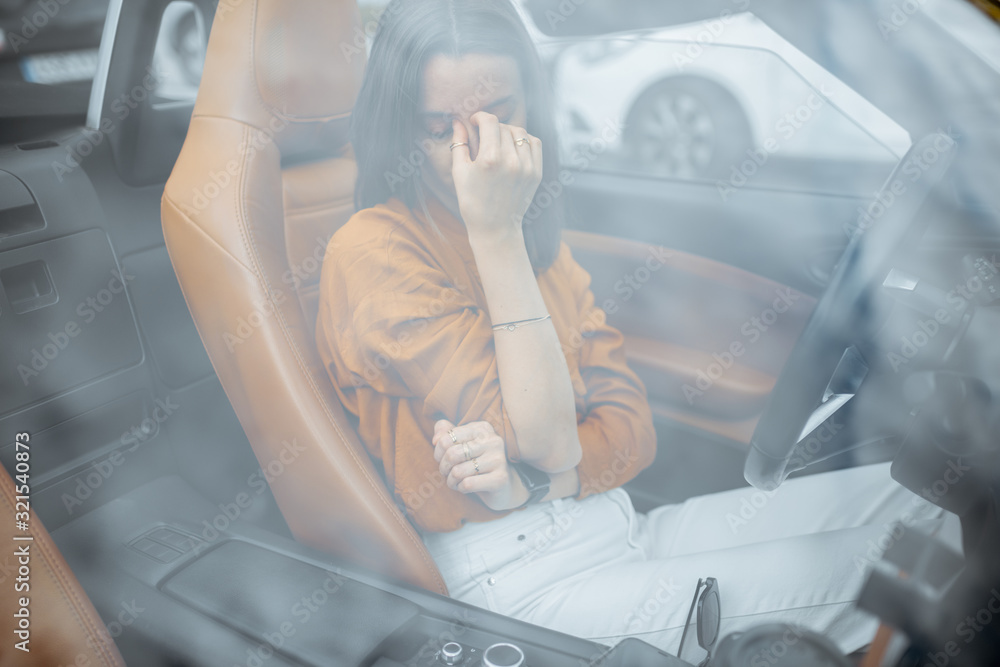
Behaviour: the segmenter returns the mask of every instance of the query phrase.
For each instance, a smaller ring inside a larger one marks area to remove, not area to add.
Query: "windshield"
[[[0,139],[9,138],[23,141],[48,131],[82,125],[86,117],[93,83],[98,71],[101,42],[109,6],[108,0],[75,0],[71,2],[16,1],[0,3],[0,117],[4,121]],[[189,104],[194,101],[204,60],[208,29],[203,17],[190,1],[173,1],[164,9],[155,43],[151,71],[155,82],[151,94],[154,106],[180,102]]]

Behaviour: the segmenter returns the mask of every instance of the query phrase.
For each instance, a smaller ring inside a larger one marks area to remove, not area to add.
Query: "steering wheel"
[[[954,157],[957,142],[945,134],[933,133],[914,143],[894,169],[870,206],[868,222],[854,234],[832,275],[830,282],[795,345],[766,403],[753,435],[744,468],[745,479],[756,488],[771,491],[783,482],[789,473],[806,465],[789,466],[799,449],[797,445],[825,422],[856,394],[868,370],[868,364],[854,343],[863,341],[871,328],[871,298],[880,288],[891,266],[891,258],[901,246],[912,248],[926,230],[927,222],[915,225],[916,214],[933,188],[941,179]],[[806,454],[800,461],[810,461]]]

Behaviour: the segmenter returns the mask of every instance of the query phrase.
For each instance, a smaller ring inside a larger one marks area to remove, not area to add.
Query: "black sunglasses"
[[[687,618],[678,651],[678,658],[699,667],[708,665],[712,651],[717,641],[720,624],[720,601],[717,580],[711,577],[699,579]],[[697,632],[691,633],[693,627]]]

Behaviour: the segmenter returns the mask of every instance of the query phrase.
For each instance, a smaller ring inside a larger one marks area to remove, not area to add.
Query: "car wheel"
[[[629,112],[623,137],[626,150],[637,168],[647,172],[679,178],[715,177],[724,174],[752,144],[751,130],[745,113],[739,101],[723,86],[702,77],[684,76],[665,79],[651,86],[640,95]]]

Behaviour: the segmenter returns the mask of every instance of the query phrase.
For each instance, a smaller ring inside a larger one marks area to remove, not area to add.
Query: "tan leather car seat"
[[[90,665],[96,667],[124,667],[124,662],[103,622],[41,522],[32,510],[27,513],[27,530],[18,530],[16,520],[24,521],[23,507],[18,504],[15,484],[5,468],[0,467],[0,494],[2,498],[0,538],[5,546],[0,561],[0,607],[3,611],[0,626],[3,640],[0,644],[0,667],[51,667],[57,665]],[[27,635],[16,635],[24,618],[28,622]],[[24,651],[16,646],[25,639],[29,640]],[[27,576],[20,572],[22,565],[28,568]],[[26,607],[21,605],[22,597],[27,603]],[[31,540],[17,539],[31,536]]]
[[[366,56],[359,12],[354,0],[220,2],[213,22],[202,80],[187,137],[164,192],[161,209],[166,246],[188,306],[213,365],[264,471],[272,470],[270,485],[288,525],[299,541],[387,575],[447,595],[447,588],[415,529],[401,512],[339,403],[316,351],[314,337],[320,267],[328,238],[353,214],[352,193],[357,170],[347,142],[348,120],[362,79]]]

